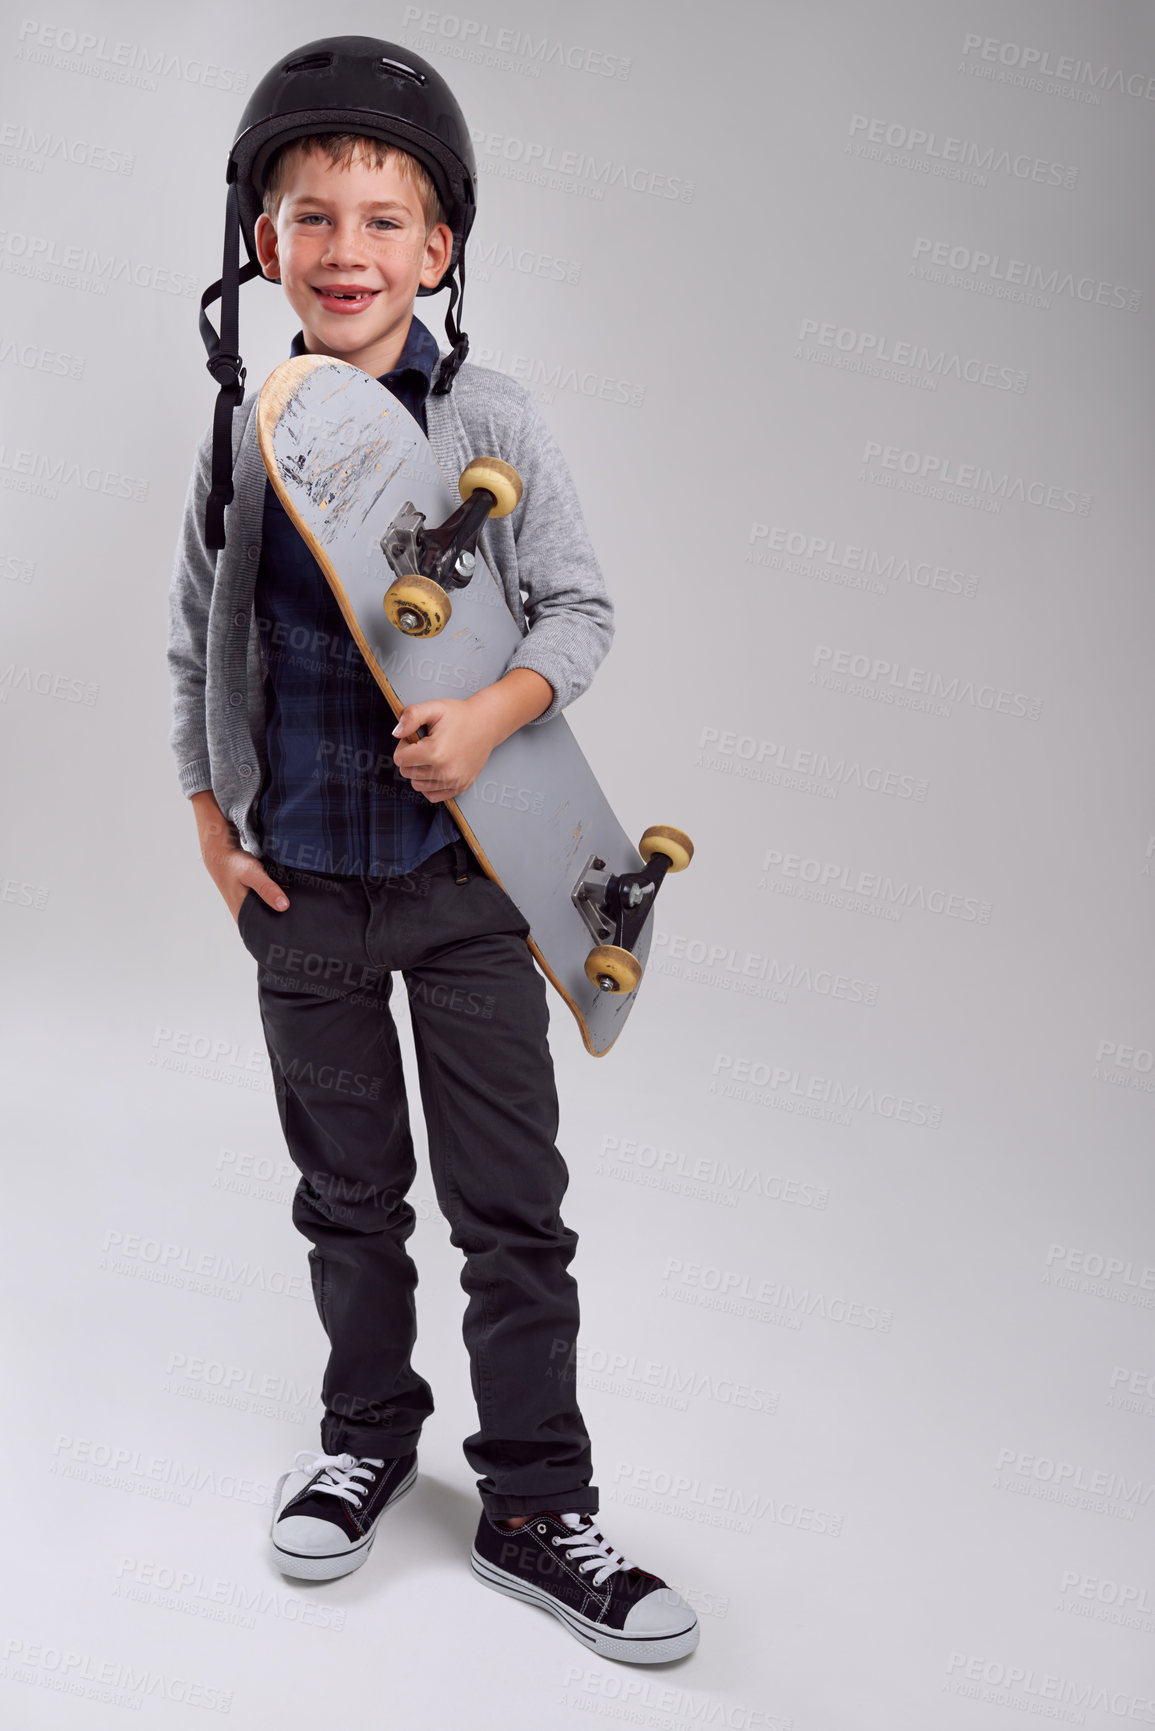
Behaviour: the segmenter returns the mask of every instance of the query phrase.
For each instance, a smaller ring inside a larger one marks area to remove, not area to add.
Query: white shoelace
[[[600,1587],[614,1572],[631,1570],[638,1565],[611,1546],[589,1516],[575,1512],[560,1513],[560,1520],[576,1531],[573,1540],[556,1534],[551,1541],[553,1545],[563,1547],[567,1558],[574,1562],[580,1573],[596,1569],[591,1578],[591,1586]],[[580,1556],[588,1560],[576,1562]]]
[[[347,1452],[330,1455],[319,1451],[301,1450],[294,1459],[294,1470],[310,1472],[325,1464],[326,1470],[310,1488],[310,1493],[323,1492],[337,1496],[358,1507],[367,1485],[356,1482],[358,1477],[371,1478],[368,1467],[384,1467],[384,1461],[370,1457],[356,1457]]]

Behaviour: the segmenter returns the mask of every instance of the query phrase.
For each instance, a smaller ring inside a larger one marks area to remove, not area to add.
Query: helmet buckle
[[[240,355],[226,351],[219,351],[206,361],[206,367],[217,384],[222,387],[242,388],[247,372]]]

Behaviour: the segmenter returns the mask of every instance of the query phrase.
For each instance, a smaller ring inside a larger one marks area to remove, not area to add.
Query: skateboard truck
[[[453,611],[448,592],[468,585],[475,569],[477,541],[486,519],[504,517],[516,507],[522,495],[522,483],[515,469],[497,458],[479,458],[469,462],[458,483],[463,502],[440,526],[427,527],[424,514],[408,501],[383,534],[380,545],[396,577],[384,598],[384,610],[391,623],[406,636],[435,637],[443,629]]]
[[[633,951],[667,871],[685,869],[693,855],[693,844],[685,833],[670,826],[651,826],[642,836],[638,849],[645,863],[642,870],[612,875],[603,859],[593,854],[587,859],[571,897],[596,942],[585,962],[586,977],[605,993],[633,992],[641,981],[643,968]]]
[[[381,549],[398,575],[419,575],[433,580],[447,590],[464,587],[472,578],[478,535],[492,508],[495,496],[487,489],[478,489],[440,527],[427,528],[423,514],[408,501],[381,538]]]

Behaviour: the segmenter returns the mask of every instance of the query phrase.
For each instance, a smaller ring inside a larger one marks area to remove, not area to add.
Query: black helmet
[[[436,287],[419,286],[418,295],[436,293],[448,282],[451,296],[444,326],[452,351],[441,363],[433,391],[447,392],[469,348],[454,312],[465,281],[464,249],[476,212],[477,173],[473,147],[462,111],[445,81],[430,63],[401,46],[367,36],[342,36],[313,41],[287,54],[258,82],[240,120],[228,160],[223,276],[202,295],[199,326],[208,354],[207,368],[219,385],[214,421],[211,488],[206,509],[206,546],[224,548],[224,508],[232,499],[231,411],[242,399],[245,371],[238,349],[238,291],[240,283],[262,274],[256,250],[255,225],[261,210],[266,170],[275,151],[290,140],[309,134],[350,131],[377,137],[408,152],[424,166],[436,188],[453,235],[450,263]],[[221,298],[220,335],[208,321],[206,307]],[[249,262],[237,269],[237,231],[243,236]]]

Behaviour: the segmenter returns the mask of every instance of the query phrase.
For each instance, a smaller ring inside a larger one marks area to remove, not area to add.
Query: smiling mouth
[[[314,292],[322,298],[339,300],[352,304],[365,304],[374,298],[379,291],[373,290],[360,290],[356,291],[336,290],[314,286]]]

